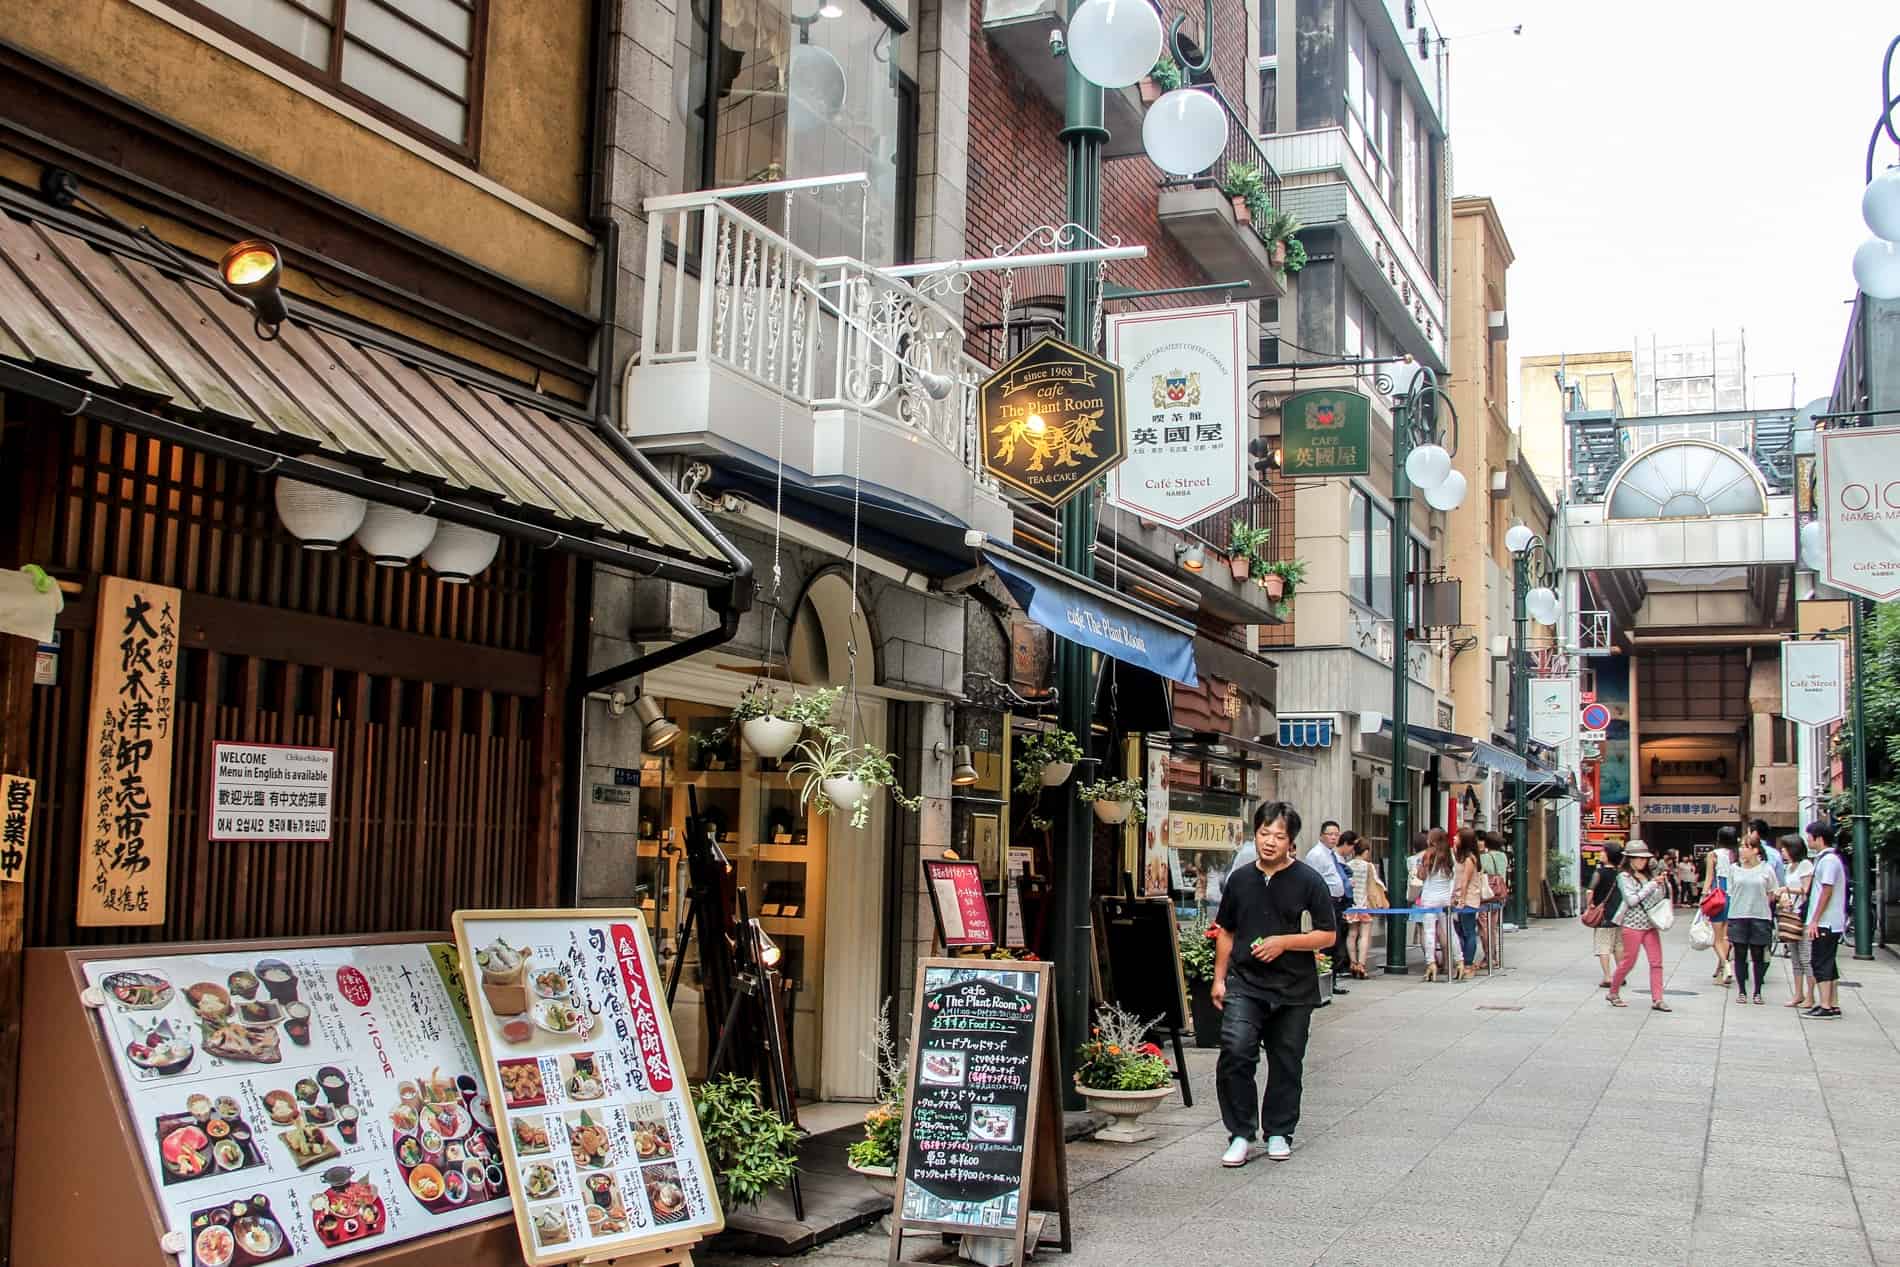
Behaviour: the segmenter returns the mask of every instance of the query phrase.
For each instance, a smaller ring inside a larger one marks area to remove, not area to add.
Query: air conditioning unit
[[[1503,310],[1488,310],[1487,315],[1487,329],[1488,337],[1494,341],[1505,340],[1509,339],[1509,328],[1507,312]]]
[[[1490,478],[1490,494],[1493,499],[1507,499],[1510,493],[1508,471],[1502,468],[1492,470]]]
[[[1491,657],[1496,660],[1507,659],[1510,654],[1510,636],[1502,634],[1492,636],[1491,645]]]

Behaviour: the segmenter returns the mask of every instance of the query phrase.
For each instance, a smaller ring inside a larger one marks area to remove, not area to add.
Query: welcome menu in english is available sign
[[[328,841],[332,834],[335,752],[332,748],[219,742],[213,744],[209,839],[213,841]]]

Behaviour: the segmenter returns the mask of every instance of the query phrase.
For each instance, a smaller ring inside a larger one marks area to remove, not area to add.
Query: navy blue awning
[[[1188,686],[1197,685],[1193,627],[1099,584],[1074,575],[1028,554],[991,543],[982,549],[984,559],[1030,618],[1061,637]]]

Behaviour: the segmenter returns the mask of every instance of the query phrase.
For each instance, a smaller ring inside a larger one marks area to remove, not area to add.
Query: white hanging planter
[[[1122,824],[1129,818],[1132,808],[1131,802],[1100,799],[1092,802],[1095,814],[1099,821],[1108,824]]]
[[[490,565],[498,551],[500,539],[497,534],[451,522],[442,522],[423,555],[424,561],[442,582],[457,584],[466,583]]]
[[[804,728],[801,723],[769,715],[749,719],[741,724],[742,738],[748,747],[761,758],[775,760],[783,757],[799,739]]]
[[[1046,787],[1058,786],[1068,780],[1074,769],[1076,762],[1047,762],[1042,768],[1040,778],[1042,785]]]
[[[439,529],[439,522],[430,516],[381,503],[371,503],[354,538],[378,566],[399,567],[406,565],[430,546]]]
[[[288,531],[297,538],[305,549],[316,551],[335,551],[358,530],[365,517],[368,504],[364,498],[280,475],[275,482],[274,501],[280,519]]]
[[[826,796],[836,808],[846,811],[854,810],[865,794],[866,786],[863,780],[853,777],[831,777],[822,780],[822,788]]]

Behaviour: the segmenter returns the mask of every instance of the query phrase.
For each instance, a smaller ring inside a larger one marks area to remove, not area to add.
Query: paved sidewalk
[[[1711,956],[1688,949],[1686,918],[1666,937],[1670,1015],[1649,1011],[1645,992],[1628,988],[1628,1010],[1607,1007],[1586,930],[1574,921],[1543,921],[1504,942],[1512,969],[1470,984],[1426,984],[1418,977],[1351,983],[1352,995],[1318,1014],[1308,1058],[1304,1115],[1292,1160],[1224,1171],[1215,1160],[1225,1143],[1214,1106],[1211,1051],[1191,1054],[1196,1107],[1157,1113],[1158,1139],[1135,1147],[1086,1142],[1069,1145],[1076,1253],[1045,1254],[1054,1267],[1118,1267],[1176,1261],[1246,1264],[1606,1264],[1900,1264],[1900,959],[1844,960],[1843,1020],[1805,1023],[1780,1004],[1789,998],[1784,960],[1771,969],[1767,1007],[1741,1005],[1710,981]],[[822,1267],[885,1259],[889,1238],[867,1231],[787,1262]],[[700,1253],[695,1260],[716,1267],[765,1261]],[[911,1256],[939,1256],[934,1237],[908,1241]]]

